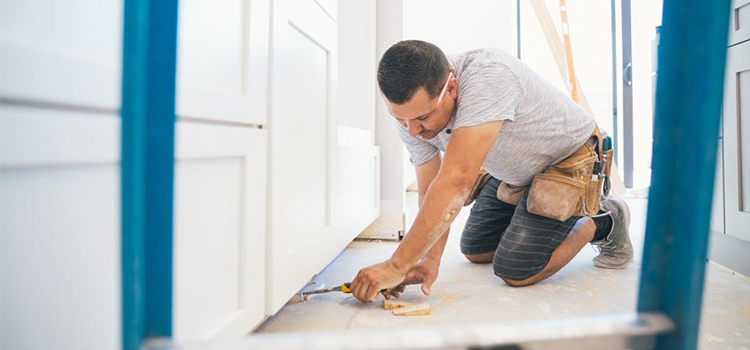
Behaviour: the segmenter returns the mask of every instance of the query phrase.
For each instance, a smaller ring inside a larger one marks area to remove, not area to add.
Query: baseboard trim
[[[360,233],[357,239],[362,240],[386,240],[399,241],[403,235],[405,218],[403,212],[381,212],[379,217]]]
[[[716,231],[711,231],[710,238],[710,242],[708,255],[708,259],[746,276],[750,276],[750,242]]]

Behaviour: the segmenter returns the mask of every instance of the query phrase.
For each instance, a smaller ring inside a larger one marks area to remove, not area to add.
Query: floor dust
[[[607,270],[594,267],[591,260],[597,252],[587,246],[565,267],[555,275],[533,286],[518,288],[509,287],[493,274],[491,265],[479,265],[468,262],[459,252],[459,238],[468,213],[467,209],[462,210],[452,227],[438,279],[432,288],[432,296],[424,296],[418,286],[409,286],[400,299],[412,303],[430,303],[433,315],[421,317],[396,317],[382,308],[382,301],[370,304],[362,304],[349,295],[338,293],[315,295],[305,302],[289,304],[258,328],[259,333],[326,330],[362,329],[440,325],[475,322],[497,322],[507,324],[529,321],[600,315],[635,311],[645,224],[646,198],[626,198],[632,212],[631,233],[636,254],[634,263],[622,270]],[[710,262],[708,266],[699,345],[700,349],[750,349],[750,278],[737,274]],[[356,241],[315,278],[327,285],[335,285],[351,280],[362,267],[388,259],[397,243]]]

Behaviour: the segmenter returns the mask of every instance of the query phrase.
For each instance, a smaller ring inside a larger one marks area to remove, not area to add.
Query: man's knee
[[[490,253],[474,254],[465,254],[465,256],[470,262],[478,264],[482,264],[491,263],[493,260],[494,252],[488,252]]]
[[[524,280],[515,280],[513,279],[500,277],[504,282],[510,286],[515,287],[523,287],[531,285],[535,283],[535,281],[531,281],[531,277]]]
[[[530,285],[535,282],[533,277],[541,271],[540,265],[540,261],[532,260],[523,254],[500,249],[493,260],[493,270],[495,275],[500,278],[509,285],[515,287],[521,287]]]

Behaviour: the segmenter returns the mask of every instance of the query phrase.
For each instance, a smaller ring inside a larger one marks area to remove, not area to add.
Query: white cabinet
[[[342,251],[349,242],[376,217],[379,211],[379,153],[377,147],[372,147],[372,134],[369,130],[342,126],[353,124],[345,120],[346,116],[336,116],[337,86],[337,30],[336,15],[328,2],[303,1],[275,1],[273,11],[272,44],[273,58],[271,76],[270,159],[269,197],[270,223],[268,239],[270,257],[267,278],[267,314],[273,314],[296,292]],[[341,276],[345,279],[355,276]]]
[[[230,1],[186,0],[180,2],[178,45],[177,107],[175,187],[174,266],[174,336],[178,339],[215,339],[244,336],[264,319],[266,207],[267,131],[260,129],[266,122],[267,99],[268,45],[270,18],[270,0],[234,0]]]
[[[739,238],[745,241],[750,241],[750,43],[742,43],[729,48],[727,54],[726,75],[724,93],[723,117],[725,187],[725,200],[726,234]]]
[[[750,42],[746,41],[750,36],[748,24],[750,20],[750,0],[734,0],[731,8],[729,35],[729,47],[727,51],[722,117],[722,127],[720,135],[716,179],[712,212],[710,249],[709,254],[710,259],[746,275],[750,274],[750,218]]]
[[[1,0],[0,5],[0,293],[0,349],[118,349],[121,345],[120,152],[120,77],[122,34],[122,2],[87,0],[56,2],[36,0],[21,1]]]

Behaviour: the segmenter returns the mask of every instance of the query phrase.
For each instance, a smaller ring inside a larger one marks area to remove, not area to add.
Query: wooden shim
[[[392,299],[384,299],[383,302],[383,309],[388,310],[392,310],[410,306],[415,305],[413,304],[408,302]]]
[[[431,310],[430,305],[426,303],[418,304],[392,310],[392,314],[399,316],[414,316],[431,315]]]

